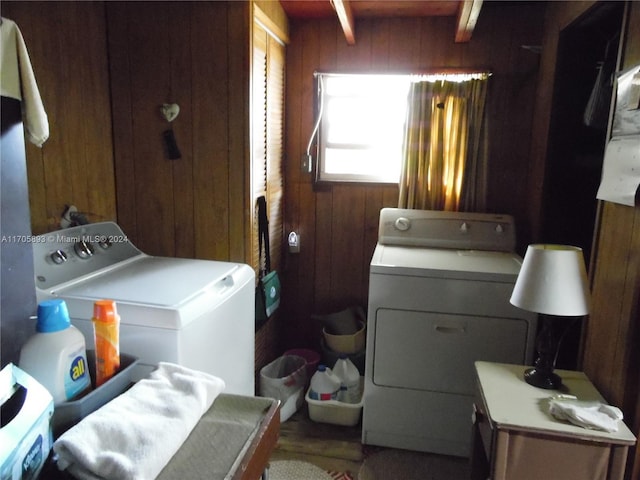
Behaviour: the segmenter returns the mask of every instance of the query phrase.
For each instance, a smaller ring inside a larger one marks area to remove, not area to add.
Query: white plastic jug
[[[333,373],[337,376],[340,381],[340,391],[338,395],[338,400],[347,403],[360,403],[362,391],[361,390],[360,374],[357,368],[346,355],[341,355],[334,366]]]
[[[316,400],[337,400],[338,395],[340,388],[340,381],[331,369],[322,364],[320,364],[311,379],[310,384],[309,398]]]
[[[42,302],[38,305],[37,316],[36,334],[29,338],[21,350],[19,362],[19,367],[28,373],[47,389],[51,394],[56,404],[72,399],[91,386],[86,355],[85,339],[81,332],[71,325],[66,304],[62,299],[55,299]]]

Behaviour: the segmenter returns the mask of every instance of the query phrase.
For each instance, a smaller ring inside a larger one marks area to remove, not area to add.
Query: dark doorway
[[[574,245],[583,248],[588,269],[590,258],[597,206],[596,196],[599,185],[606,141],[613,82],[617,64],[618,49],[624,10],[624,2],[600,2],[561,32],[558,45],[558,59],[554,89],[552,113],[544,188],[542,236],[543,242]],[[577,369],[581,330],[581,326],[578,321],[570,329],[562,344],[557,364],[558,368]]]

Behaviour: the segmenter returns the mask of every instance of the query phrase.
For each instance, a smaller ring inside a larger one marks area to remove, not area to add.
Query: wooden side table
[[[522,377],[526,366],[479,362],[475,363],[477,378],[474,419],[472,455],[472,479],[484,480],[623,480],[628,448],[635,444],[636,439],[624,423],[620,422],[618,431],[610,433],[582,428],[556,419],[548,413],[548,398],[559,393],[574,395],[581,400],[604,402],[603,398],[588,379],[584,373],[571,371],[555,371],[563,378],[562,390],[545,390],[527,384]]]

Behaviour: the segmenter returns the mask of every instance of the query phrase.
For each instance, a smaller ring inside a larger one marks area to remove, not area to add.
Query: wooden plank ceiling
[[[468,42],[471,38],[474,28],[480,12],[483,0],[279,0],[289,19],[303,19],[324,18],[337,16],[348,44],[352,45],[356,43],[355,20],[359,18],[374,17],[457,16],[457,24],[454,42]]]

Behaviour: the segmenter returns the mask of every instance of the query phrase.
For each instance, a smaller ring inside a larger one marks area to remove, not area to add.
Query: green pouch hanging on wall
[[[255,327],[257,331],[277,309],[280,303],[281,289],[280,280],[277,271],[271,271],[268,226],[268,221],[266,211],[266,200],[263,195],[257,199],[258,205],[259,237],[259,254],[260,270],[258,283],[255,294]],[[264,254],[264,267],[262,266],[263,252]]]
[[[267,318],[271,316],[277,309],[280,303],[280,295],[281,287],[279,277],[277,271],[272,271],[259,280],[259,288],[261,293],[264,311]]]

